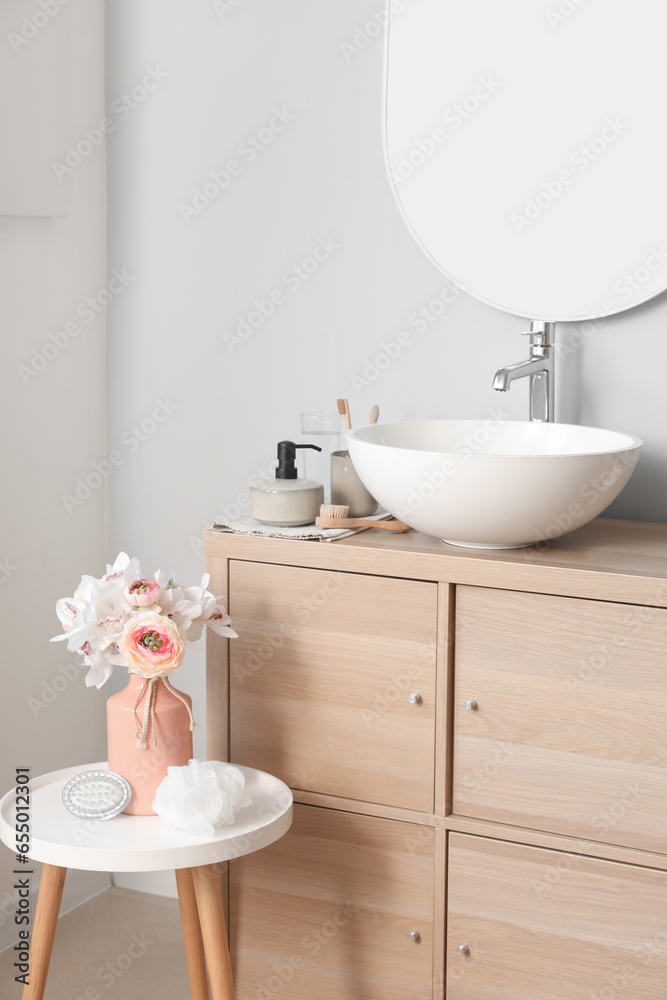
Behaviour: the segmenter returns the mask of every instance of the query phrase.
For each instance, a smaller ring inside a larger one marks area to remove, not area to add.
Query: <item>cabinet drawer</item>
[[[377,818],[300,805],[294,806],[294,824],[286,836],[265,850],[230,863],[230,914],[231,952],[238,1000],[277,997],[294,1000],[429,1000],[440,996],[442,987],[433,987],[432,951],[433,931],[434,830]],[[420,940],[412,943],[408,934],[418,930]]]
[[[448,898],[447,1000],[600,1000],[607,997],[621,1000],[664,1000],[667,989],[667,874],[627,865],[463,835],[450,835]],[[469,946],[464,954],[457,953],[461,945]]]
[[[575,836],[586,842],[601,842],[667,853],[667,610],[470,587],[457,589],[454,774],[454,811],[460,814]],[[476,708],[465,710],[468,700],[475,700]]]
[[[230,607],[239,638],[230,643],[231,758],[275,774],[295,788],[432,812],[434,783],[436,584],[235,561],[230,565]],[[416,693],[421,699],[411,704],[410,695]]]

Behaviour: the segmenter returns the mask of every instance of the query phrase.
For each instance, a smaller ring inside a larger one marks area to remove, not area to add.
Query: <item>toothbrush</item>
[[[346,424],[347,429],[351,430],[352,428],[348,400],[344,398],[339,398],[337,401],[337,407],[340,414],[344,416]]]

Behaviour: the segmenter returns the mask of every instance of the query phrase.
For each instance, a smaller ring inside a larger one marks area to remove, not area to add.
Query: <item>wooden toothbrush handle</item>
[[[358,526],[371,526],[390,531],[408,531],[410,526],[398,520],[382,520],[358,519]]]

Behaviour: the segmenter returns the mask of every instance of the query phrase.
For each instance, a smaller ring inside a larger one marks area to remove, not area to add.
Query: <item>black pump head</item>
[[[311,444],[296,444],[290,440],[285,440],[278,443],[277,449],[278,465],[275,472],[275,477],[279,479],[297,479],[297,470],[295,466],[296,454],[297,449],[309,448],[321,452],[322,449],[318,446]]]

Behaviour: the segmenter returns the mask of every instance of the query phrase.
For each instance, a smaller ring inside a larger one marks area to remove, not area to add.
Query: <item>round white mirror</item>
[[[445,274],[473,296],[510,313],[546,321],[578,320],[627,310],[667,289],[667,138],[665,125],[667,4],[659,0],[420,0],[389,13],[385,99],[387,162],[396,197],[415,238]]]

